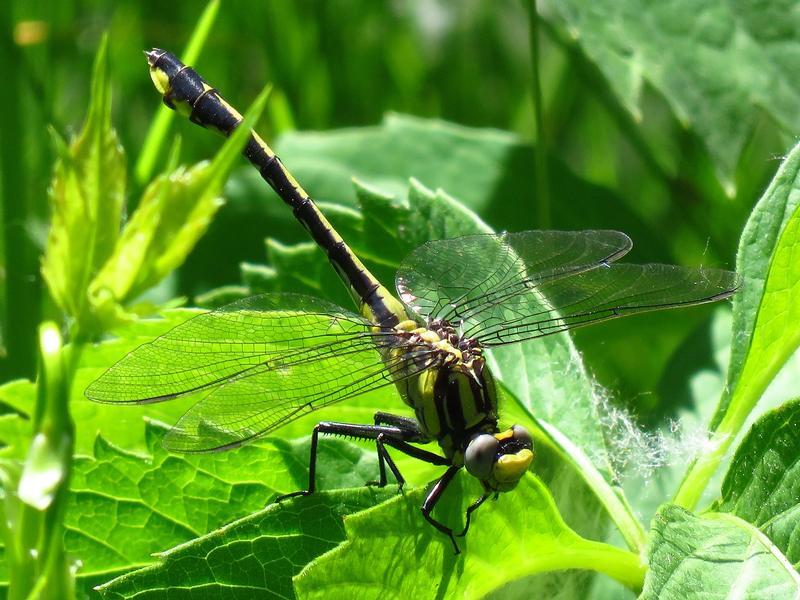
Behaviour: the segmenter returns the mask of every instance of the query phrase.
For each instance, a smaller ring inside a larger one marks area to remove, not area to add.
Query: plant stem
[[[559,562],[561,566],[554,565],[554,569],[583,569],[595,571],[607,575],[638,594],[642,588],[647,568],[636,554],[604,543],[586,540],[579,549],[569,550],[561,556]]]
[[[537,205],[537,223],[539,228],[546,229],[551,226],[551,201],[549,187],[548,164],[548,147],[543,114],[543,99],[541,87],[541,76],[540,67],[541,61],[539,35],[539,21],[536,0],[531,0],[528,7],[529,21],[529,37],[531,60],[532,89],[534,113],[536,128],[536,147],[535,151],[536,171]]]
[[[728,410],[712,433],[707,445],[708,450],[705,454],[694,459],[690,465],[675,495],[673,502],[689,510],[694,510],[704,491],[730,446],[738,435],[755,406],[775,376],[800,342],[800,334],[796,334],[798,341],[786,345],[791,351],[774,355],[769,366],[751,375],[743,370],[729,403],[727,404]]]
[[[74,444],[74,426],[69,411],[69,392],[81,347],[62,348],[59,330],[53,323],[45,323],[39,329],[40,357],[40,369],[37,384],[37,402],[33,419],[33,438],[18,486],[19,510],[17,526],[9,530],[13,539],[7,540],[13,548],[8,595],[11,600],[28,598],[32,590],[36,590],[37,597],[74,598],[74,583],[68,557],[64,551],[63,522],[67,502]]]

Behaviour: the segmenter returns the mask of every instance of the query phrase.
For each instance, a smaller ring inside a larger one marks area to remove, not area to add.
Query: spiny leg
[[[374,414],[374,426],[388,425],[403,431],[403,442],[426,443],[431,441],[420,429],[417,421],[411,418],[379,411]],[[405,480],[385,447],[388,442],[382,433],[376,439],[376,445],[379,464],[380,481],[368,482],[368,485],[376,485],[383,488],[387,483],[385,465],[388,464],[398,484],[398,489],[402,490]],[[422,460],[431,461],[426,458],[417,456]]]
[[[425,519],[438,530],[448,536],[452,542],[455,554],[460,554],[460,550],[456,542],[452,529],[433,518],[431,514],[436,505],[460,468],[459,466],[451,465],[440,479],[435,484],[426,498],[421,507],[421,511]]]
[[[396,427],[405,431],[409,437],[405,438],[405,441],[416,443],[428,443],[432,440],[424,434],[420,428],[418,423],[415,419],[380,411],[374,413],[374,425],[387,425]]]
[[[379,481],[371,481],[367,482],[368,486],[374,485],[380,487],[386,487],[387,481],[385,465],[388,464],[398,484],[398,490],[402,490],[405,480],[398,468],[386,449],[384,443],[385,437],[382,432],[376,439],[376,444],[379,466]]]
[[[309,481],[308,488],[279,496],[275,502],[279,502],[289,498],[308,495],[316,491],[316,465],[319,435],[338,435],[367,440],[377,440],[380,436],[380,444],[383,449],[383,457],[388,460],[390,467],[399,481],[403,479],[386,450],[384,445],[388,445],[415,458],[437,465],[450,464],[445,458],[430,452],[412,446],[404,440],[416,438],[416,432],[404,430],[398,427],[374,425],[366,425],[330,422],[320,422],[313,430],[311,442],[309,468]],[[381,476],[385,486],[385,467]],[[381,455],[379,449],[379,460]]]

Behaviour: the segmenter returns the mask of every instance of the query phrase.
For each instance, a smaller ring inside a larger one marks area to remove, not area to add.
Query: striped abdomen
[[[333,228],[305,191],[283,165],[279,158],[255,132],[252,132],[243,153],[267,182],[292,209],[295,216],[323,250],[361,308],[364,315],[383,327],[391,327],[407,318],[403,305],[389,293],[366,268]],[[191,68],[184,65],[172,53],[155,49],[147,54],[153,81],[162,94],[166,105],[188,116],[193,122],[227,136],[241,123],[242,117],[216,90],[209,85]]]

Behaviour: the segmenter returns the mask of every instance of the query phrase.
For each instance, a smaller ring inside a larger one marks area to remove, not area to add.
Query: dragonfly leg
[[[309,495],[314,492],[316,487],[315,476],[317,452],[318,440],[321,424],[318,424],[314,429],[312,433],[310,450],[309,473],[309,479],[308,488],[305,490],[300,490],[278,496],[274,501],[277,503],[290,498]]]
[[[406,440],[412,440],[416,438],[417,432],[413,430],[408,430],[395,426],[367,425],[332,422],[321,422],[314,428],[311,440],[308,488],[279,496],[275,502],[279,502],[289,498],[308,495],[316,491],[316,464],[319,435],[337,435],[365,440],[375,440],[377,445],[380,436],[380,446],[378,453],[381,470],[381,481],[378,485],[384,486],[386,478],[384,461],[388,462],[389,466],[399,483],[405,483],[394,462],[386,450],[385,445],[393,447],[415,458],[437,465],[446,465],[450,463],[443,457],[410,445]]]
[[[471,505],[467,508],[466,513],[465,522],[465,526],[461,533],[457,534],[459,538],[460,537],[464,537],[466,535],[470,525],[472,513],[478,509],[491,495],[491,491],[488,491],[481,496]]]
[[[379,411],[374,414],[374,425],[387,425],[396,427],[404,430],[410,436],[405,438],[405,441],[416,443],[428,443],[432,440],[424,434],[420,428],[418,423],[415,419]]]
[[[421,511],[425,519],[438,530],[448,536],[452,542],[455,554],[459,554],[460,550],[454,537],[453,530],[432,517],[431,513],[456,474],[461,467],[451,465],[440,479],[434,485],[421,507]]]
[[[376,439],[376,443],[379,465],[379,470],[380,480],[367,482],[367,485],[376,485],[380,487],[386,486],[387,482],[385,465],[388,464],[398,484],[398,490],[402,490],[405,480],[388,452],[384,443],[386,434],[380,433]]]

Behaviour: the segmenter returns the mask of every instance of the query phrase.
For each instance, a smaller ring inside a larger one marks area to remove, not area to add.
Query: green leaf
[[[94,309],[103,319],[103,328],[108,328],[114,317],[120,318],[118,304],[137,296],[158,282],[183,262],[188,254],[205,231],[222,202],[220,195],[223,185],[249,136],[250,125],[255,122],[263,109],[269,90],[267,86],[245,115],[245,122],[231,135],[211,163],[202,163],[188,170],[181,168],[170,174],[160,176],[147,189],[136,211],[125,228],[112,255],[92,282],[89,290]]]
[[[731,194],[734,190],[733,175],[739,157],[760,112],[764,112],[784,131],[791,133],[800,128],[800,118],[794,107],[800,102],[800,90],[793,80],[798,67],[795,50],[800,40],[793,26],[774,26],[785,18],[786,6],[780,3],[734,2],[723,0],[684,2],[673,0],[654,5],[644,0],[585,2],[572,0],[553,4],[581,48],[607,79],[614,94],[636,122],[641,120],[642,89],[647,83],[661,93],[680,122],[698,133],[710,153],[724,186]]]
[[[348,541],[311,564],[296,579],[296,591],[299,598],[382,598],[388,588],[399,597],[441,597],[480,598],[519,579],[545,572],[564,569],[596,569],[635,589],[641,585],[644,569],[636,555],[605,544],[581,538],[564,523],[546,487],[535,477],[527,475],[513,493],[503,494],[497,502],[487,502],[475,515],[475,521],[468,535],[459,541],[463,550],[461,556],[454,555],[449,539],[423,522],[418,508],[424,498],[424,490],[417,490],[350,517],[345,523]],[[454,490],[449,490],[438,513],[449,523],[453,514],[460,514],[461,502]]]
[[[800,331],[796,326],[800,313],[800,214],[796,190],[798,176],[800,172],[800,146],[796,146],[786,159],[769,187],[754,209],[741,237],[737,259],[737,270],[743,277],[742,289],[733,298],[733,337],[727,381],[711,426],[714,433],[710,442],[710,451],[692,466],[675,498],[676,503],[689,507],[694,506],[711,476],[738,432],[770,383],[787,360],[800,344]]]
[[[307,481],[309,442],[289,443],[276,439],[269,439],[230,452],[181,456],[167,454],[160,445],[166,428],[158,423],[149,423],[146,429],[147,454],[127,452],[98,437],[91,456],[76,456],[65,520],[65,546],[68,553],[81,559],[82,566],[78,573],[79,587],[86,589],[131,569],[154,563],[153,553],[188,542],[235,519],[260,510],[278,494],[304,487]],[[377,469],[373,451],[363,450],[338,440],[325,440],[325,450],[320,455],[320,488],[360,485],[373,478]]]
[[[599,405],[592,383],[568,334],[559,334],[525,343],[494,349],[490,356],[490,364],[494,373],[510,391],[529,419],[534,419],[553,445],[559,449],[564,459],[573,464],[607,509],[631,548],[642,548],[645,534],[627,505],[620,489],[610,486],[615,476],[611,468],[598,409]],[[364,211],[365,231],[377,231],[372,238],[366,237],[363,243],[371,249],[360,252],[363,256],[379,255],[399,261],[413,249],[428,240],[492,231],[474,213],[443,192],[433,193],[417,182],[412,182],[406,207],[391,201],[388,197],[363,188],[357,189]]]
[[[518,231],[535,227],[536,186],[533,180],[532,167],[535,163],[535,149],[513,134],[497,130],[465,127],[450,122],[389,113],[379,126],[323,132],[293,132],[282,135],[274,146],[286,165],[315,199],[353,207],[360,201],[351,183],[354,178],[363,186],[399,198],[406,197],[409,179],[414,179],[430,190],[443,189],[499,230]],[[580,223],[592,223],[592,227],[624,230],[635,239],[650,240],[653,257],[665,247],[655,240],[640,218],[615,194],[580,178],[558,159],[549,157],[549,181],[565,201],[553,204],[553,221],[556,228],[574,228]],[[291,216],[254,171],[248,169],[236,175],[237,185],[229,190],[230,203],[246,203],[260,197],[259,206],[269,218],[266,223],[286,241],[298,241],[306,233],[293,222]]]
[[[336,547],[345,538],[343,520],[347,515],[363,510],[396,494],[392,491],[363,488],[316,494],[310,497],[273,505],[190,542],[160,554],[158,565],[135,571],[111,581],[99,588],[103,598],[115,599],[134,598],[143,600],[150,598],[195,598],[199,596],[225,599],[263,597],[294,598],[292,577],[318,556]]]
[[[107,44],[104,40],[98,51],[93,72],[91,100],[85,124],[77,137],[68,147],[54,134],[59,155],[50,189],[49,199],[52,212],[52,220],[42,267],[42,272],[54,300],[63,311],[81,324],[88,319],[87,290],[90,280],[111,254],[116,243],[125,193],[126,179],[125,157],[116,133],[110,125],[111,95],[107,59]]]
[[[800,577],[777,547],[755,527],[733,515],[722,513],[709,513],[697,516],[677,506],[668,504],[662,507],[653,521],[648,555],[650,568],[647,573],[641,600],[684,600],[687,596],[709,598],[796,598],[800,593]]]
[[[722,497],[714,508],[719,511],[731,513],[759,528],[775,545],[797,569],[800,564],[800,545],[798,539],[800,524],[800,474],[798,467],[800,463],[800,400],[794,400],[760,418],[751,429],[738,448],[722,486]]]

